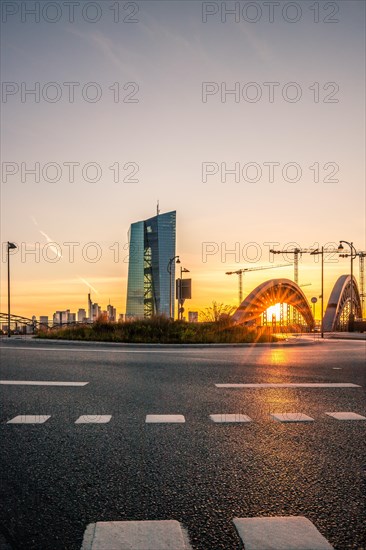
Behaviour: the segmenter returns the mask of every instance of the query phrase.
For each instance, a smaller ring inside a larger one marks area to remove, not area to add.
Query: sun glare
[[[274,305],[269,307],[267,310],[267,316],[268,320],[272,320],[274,314],[277,322],[278,321],[280,320],[280,303],[278,303]]]

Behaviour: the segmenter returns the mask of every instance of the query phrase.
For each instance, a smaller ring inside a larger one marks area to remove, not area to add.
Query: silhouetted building
[[[53,325],[62,325],[67,323],[68,321],[68,315],[70,314],[70,310],[65,310],[63,311],[59,310],[61,311],[56,311],[53,315]]]
[[[67,316],[67,322],[70,323],[75,323],[76,321],[76,315],[75,313],[71,313],[69,312]]]
[[[107,315],[108,321],[115,322],[116,320],[116,308],[109,304],[107,307]]]
[[[198,322],[198,312],[194,311],[189,311],[188,314],[188,322]]]
[[[80,322],[85,322],[87,320],[86,311],[85,309],[81,308],[80,308],[77,313],[77,321]]]

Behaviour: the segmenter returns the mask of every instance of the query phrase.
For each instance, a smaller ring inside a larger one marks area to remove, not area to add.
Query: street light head
[[[340,243],[338,247],[338,252],[340,252],[344,250],[344,248],[341,242]]]
[[[181,263],[179,257],[178,257],[176,261],[176,264],[180,264]]]

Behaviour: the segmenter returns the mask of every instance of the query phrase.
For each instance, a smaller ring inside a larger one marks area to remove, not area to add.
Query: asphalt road
[[[94,521],[176,519],[187,528],[193,549],[201,550],[238,549],[243,547],[232,522],[233,517],[302,515],[307,517],[337,550],[366,549],[366,421],[342,421],[329,417],[324,413],[350,411],[366,416],[366,386],[365,341],[309,341],[307,345],[282,344],[240,347],[193,348],[57,343],[3,339],[0,345],[2,380],[89,382],[84,386],[1,385],[1,530],[14,549],[79,549],[86,526]],[[356,388],[217,388],[216,383],[288,383],[351,383],[363,386]],[[282,423],[273,421],[272,413],[304,412],[315,420],[308,423]],[[249,414],[253,423],[217,424],[210,420],[209,414]],[[146,414],[179,414],[185,417],[184,424],[145,424]],[[19,415],[51,415],[44,424],[10,424],[6,422]],[[74,424],[80,415],[112,415],[109,423]]]

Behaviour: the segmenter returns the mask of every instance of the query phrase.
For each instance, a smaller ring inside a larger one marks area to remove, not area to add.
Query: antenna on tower
[[[159,201],[158,199],[157,204],[157,216],[160,214]]]

